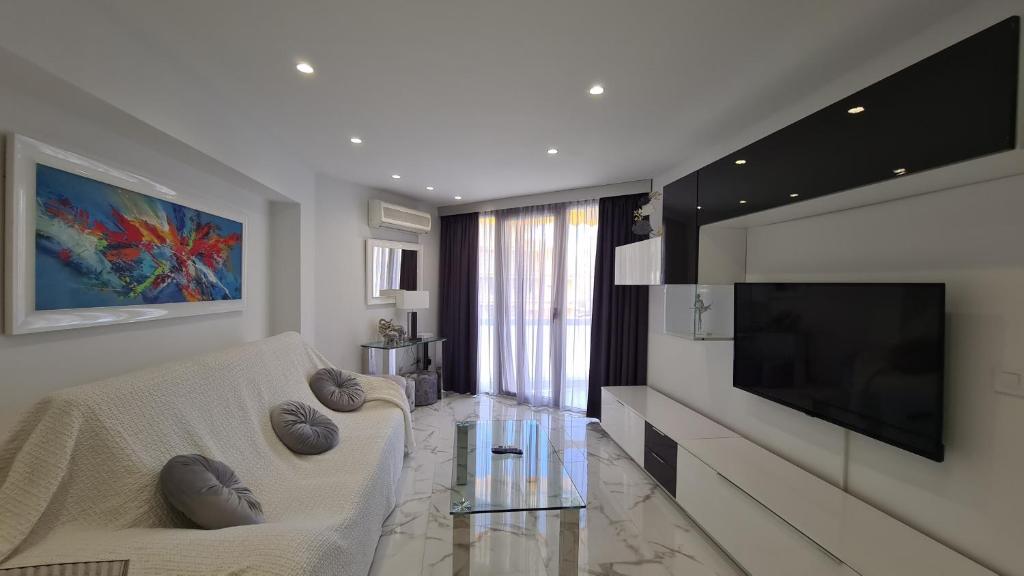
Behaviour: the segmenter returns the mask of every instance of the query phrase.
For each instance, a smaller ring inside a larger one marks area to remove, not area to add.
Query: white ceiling
[[[47,68],[96,41],[129,53],[142,47],[163,57],[132,66],[152,68],[171,86],[202,88],[204,101],[232,124],[254,126],[316,172],[445,204],[458,194],[470,201],[653,177],[681,162],[706,140],[723,138],[911,36],[968,2],[947,0],[378,0],[341,2],[336,0],[90,0],[92,12],[112,24],[104,33],[72,16],[82,0],[12,0],[3,10],[17,18],[0,18],[0,43]],[[173,105],[173,89],[165,106],[151,98],[132,112],[185,126],[189,107]],[[134,74],[116,58],[91,58],[74,64],[79,74]],[[298,60],[308,60],[317,70],[306,77],[293,68]],[[597,81],[607,87],[604,96],[590,97],[587,89]],[[365,139],[360,147],[348,143],[353,135]],[[560,149],[557,157],[545,154],[549,146]]]

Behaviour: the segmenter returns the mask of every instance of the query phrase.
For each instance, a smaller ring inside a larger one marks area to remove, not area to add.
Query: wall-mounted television
[[[939,462],[944,459],[943,430],[943,399],[945,327],[945,284],[845,283],[740,283],[735,286],[735,344],[733,379],[735,387]]]

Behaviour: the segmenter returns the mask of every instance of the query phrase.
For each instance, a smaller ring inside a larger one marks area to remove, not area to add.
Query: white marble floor
[[[607,576],[667,576],[671,575],[736,576],[742,574],[655,483],[606,435],[597,421],[572,413],[518,405],[511,399],[501,397],[452,395],[433,405],[418,408],[413,414],[418,450],[405,460],[399,505],[386,521],[371,572],[373,576],[451,576],[452,520],[448,510],[455,422],[459,420],[534,419],[549,430],[549,436],[588,507],[580,515],[580,574]],[[529,513],[473,514],[472,518],[471,574],[557,576],[558,512]]]

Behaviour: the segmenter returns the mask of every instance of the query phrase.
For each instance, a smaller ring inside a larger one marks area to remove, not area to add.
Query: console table
[[[396,357],[396,352],[413,348],[416,353],[416,364],[417,370],[425,371],[430,369],[433,362],[430,354],[431,350],[431,345],[444,342],[446,338],[433,336],[393,343],[389,343],[382,341],[376,341],[362,344],[363,356],[363,373],[371,375],[390,374],[397,374],[399,369]],[[442,378],[438,376],[438,398],[441,398],[441,392],[443,387]],[[434,350],[434,357],[440,357],[439,350]]]
[[[675,499],[684,511],[741,567],[751,576],[996,576],[993,572],[872,506],[647,386],[601,388],[602,428]]]

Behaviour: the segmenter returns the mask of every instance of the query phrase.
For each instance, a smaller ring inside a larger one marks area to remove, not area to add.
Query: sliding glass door
[[[597,200],[488,212],[480,215],[478,304],[479,314],[478,386],[481,392],[512,395],[529,404],[584,410],[586,406],[589,366],[591,314],[598,216]]]

